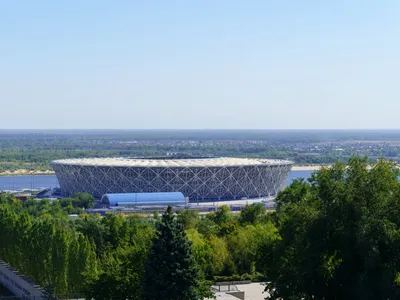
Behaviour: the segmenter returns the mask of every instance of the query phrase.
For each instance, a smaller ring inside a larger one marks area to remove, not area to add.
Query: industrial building
[[[87,192],[99,199],[105,194],[180,192],[192,202],[205,201],[238,200],[268,197],[274,197],[283,187],[288,174],[292,166],[292,162],[283,160],[254,159],[242,158],[174,158],[164,157],[162,158],[94,158],[57,160],[52,162],[52,166],[55,172],[64,196],[71,196],[80,192]]]

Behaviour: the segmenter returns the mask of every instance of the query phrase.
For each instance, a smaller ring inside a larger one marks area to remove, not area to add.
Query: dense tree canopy
[[[278,207],[276,214],[276,220],[281,238],[275,244],[271,252],[271,247],[265,247],[264,255],[269,258],[268,273],[272,281],[267,288],[272,294],[271,299],[398,299],[400,282],[400,184],[398,180],[399,172],[394,163],[381,161],[370,168],[365,159],[355,158],[350,160],[347,167],[339,163],[330,168],[326,168],[316,172],[308,182],[297,180],[288,188],[279,194],[276,200]]]
[[[160,220],[158,213],[148,216],[108,214],[104,216],[84,214],[84,210],[74,206],[73,198],[53,202],[30,200],[23,202],[16,200],[10,195],[0,195],[0,257],[13,265],[16,269],[55,294],[78,293],[89,299],[142,299],[141,294],[145,265],[154,266],[154,272],[158,274],[158,263],[153,261],[156,255],[147,255],[153,243],[153,249],[166,250],[163,257],[169,257],[173,253],[180,253],[178,257],[185,258],[181,253],[187,253],[185,263],[191,267],[187,276],[188,280],[197,273],[193,282],[198,282],[195,297],[209,293],[207,284],[216,280],[263,279],[265,261],[258,253],[278,238],[277,230],[263,209],[260,213],[258,205],[249,206],[239,214],[232,214],[228,206],[219,207],[217,211],[204,216],[195,211],[182,211],[176,216],[168,213],[168,226],[164,226],[166,215]],[[160,232],[174,236],[177,242],[168,249],[165,239],[158,239],[164,236]],[[79,219],[68,219],[69,213],[80,213]],[[155,235],[157,225],[159,234]],[[75,201],[82,201],[77,196]],[[185,265],[178,260],[174,262]]]
[[[59,202],[50,203],[45,200],[39,201],[29,200],[25,202],[21,202],[7,195],[0,195],[0,257],[9,263],[20,272],[53,293],[57,294],[84,293],[88,298],[101,299],[120,299],[118,295],[122,295],[128,299],[139,299],[141,280],[144,265],[154,232],[153,224],[144,219],[133,216],[125,217],[114,214],[109,214],[104,217],[89,215],[82,215],[78,220],[67,220],[68,212],[60,206]],[[107,287],[107,294],[104,289],[104,283]]]
[[[44,287],[49,287],[57,293],[63,293],[80,290],[85,282],[85,274],[97,275],[98,267],[94,248],[87,238],[70,226],[67,219],[51,218],[45,214],[40,217],[34,217],[26,212],[20,203],[13,199],[7,199],[1,196],[0,212],[0,257],[9,263],[19,271]]]

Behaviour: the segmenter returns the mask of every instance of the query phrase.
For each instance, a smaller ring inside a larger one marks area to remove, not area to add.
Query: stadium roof
[[[157,204],[161,205],[176,204],[185,204],[186,200],[184,196],[181,192],[155,192],[153,193],[111,193],[103,195],[101,202],[109,204],[111,206],[136,205],[152,205]]]
[[[51,163],[58,164],[71,165],[94,166],[132,167],[216,167],[255,165],[290,165],[294,163],[286,160],[259,159],[241,158],[220,157],[218,158],[205,158],[175,159],[177,158],[170,159],[166,157],[165,159],[161,158],[154,159],[148,158],[90,158],[68,159],[56,160]]]

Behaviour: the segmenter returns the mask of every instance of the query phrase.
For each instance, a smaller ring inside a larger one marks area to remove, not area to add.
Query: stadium
[[[268,197],[274,197],[283,187],[288,174],[292,166],[292,162],[283,160],[276,160],[222,157],[194,158],[176,158],[163,157],[159,158],[92,158],[56,160],[51,163],[59,182],[63,196],[72,196],[80,192],[87,192],[100,199],[103,195],[111,193],[142,193],[165,192],[181,192],[190,202],[205,201],[238,200]]]

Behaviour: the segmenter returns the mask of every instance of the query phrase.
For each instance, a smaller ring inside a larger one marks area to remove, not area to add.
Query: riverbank
[[[293,165],[292,168],[293,171],[315,171],[319,170],[324,167],[329,167],[332,165]]]
[[[0,176],[17,176],[36,175],[53,175],[56,173],[52,170],[47,170],[43,171],[39,170],[34,170],[18,169],[20,170],[15,170],[11,171],[11,170],[2,171],[0,172]]]

